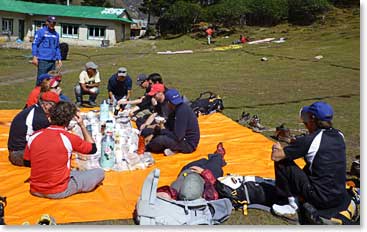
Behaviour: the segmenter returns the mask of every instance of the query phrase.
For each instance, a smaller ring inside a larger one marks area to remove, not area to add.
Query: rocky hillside
[[[126,8],[128,11],[131,17],[135,19],[145,19],[146,17],[147,16],[140,11],[139,12],[139,8],[143,0],[107,0],[112,6],[120,8]],[[83,0],[71,0],[71,4],[76,5],[80,5]]]

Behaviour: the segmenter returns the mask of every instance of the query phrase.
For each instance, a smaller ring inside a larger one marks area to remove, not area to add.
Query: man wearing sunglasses
[[[332,107],[325,102],[320,101],[314,103],[309,106],[304,106],[300,112],[300,118],[309,132],[307,135],[298,137],[294,142],[283,148],[279,143],[273,144],[271,158],[274,162],[276,185],[276,192],[279,205],[275,203],[272,207],[273,212],[277,215],[292,220],[297,220],[299,209],[296,198],[301,202],[306,202],[312,205],[318,210],[319,216],[330,218],[337,213],[347,208],[351,201],[345,188],[346,178],[346,147],[343,134],[339,130],[332,128],[332,120],[334,112]],[[293,160],[298,158],[303,158],[307,164],[302,170]]]
[[[56,20],[56,16],[48,16],[46,22],[46,26],[40,29],[36,32],[34,40],[32,44],[32,53],[33,59],[31,63],[38,67],[37,73],[37,77],[50,71],[56,69],[56,60],[57,62],[57,68],[60,69],[62,65],[61,58],[59,43],[59,34],[55,31]]]

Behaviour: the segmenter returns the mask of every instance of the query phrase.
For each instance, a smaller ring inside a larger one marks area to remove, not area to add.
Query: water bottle
[[[109,118],[109,105],[105,99],[100,106],[100,121],[102,121],[106,122]]]
[[[100,164],[103,169],[107,171],[108,170],[109,170],[113,167],[115,162],[114,147],[115,144],[114,139],[112,135],[112,131],[107,131],[101,142],[101,153]]]

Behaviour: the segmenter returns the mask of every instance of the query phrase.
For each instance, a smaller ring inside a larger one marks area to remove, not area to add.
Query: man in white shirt
[[[77,106],[81,106],[83,102],[83,95],[89,95],[89,105],[94,106],[96,106],[96,100],[97,96],[99,93],[100,76],[98,69],[98,66],[93,62],[91,61],[85,64],[85,70],[82,71],[79,76],[79,82],[75,87],[74,89],[76,98],[76,104]]]

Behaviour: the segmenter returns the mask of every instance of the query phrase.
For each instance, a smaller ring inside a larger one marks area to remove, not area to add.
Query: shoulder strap
[[[141,199],[150,203],[148,204],[154,204],[156,198],[156,194],[158,182],[160,174],[160,170],[158,169],[154,169],[147,177],[145,181],[144,182],[142,190]]]
[[[204,95],[209,94],[209,98],[211,98],[215,97],[215,94],[213,92],[209,91],[207,91],[200,93],[200,96],[196,99],[195,98],[195,102],[197,100],[200,100]]]

